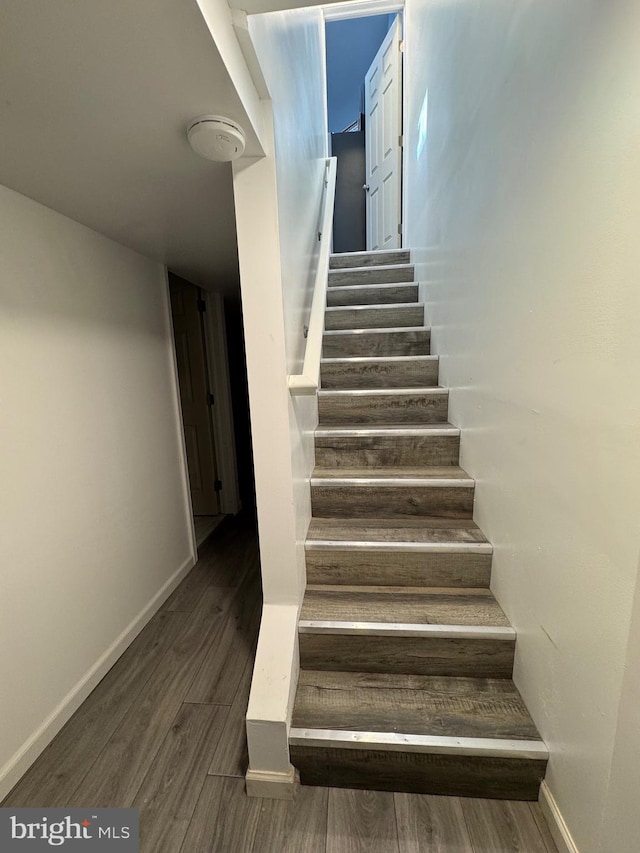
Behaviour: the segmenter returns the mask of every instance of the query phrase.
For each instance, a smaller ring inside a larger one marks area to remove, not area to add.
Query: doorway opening
[[[228,514],[236,514],[240,508],[230,396],[229,377],[222,299],[218,294],[210,293],[169,272],[169,288],[186,458],[188,469],[196,546],[200,547]]]
[[[325,6],[325,28],[327,75],[327,105],[331,155],[337,157],[337,173],[333,236],[334,253],[396,249],[402,247],[402,87],[402,42],[403,22],[401,10],[383,11],[362,16],[360,8],[342,6],[339,11]]]

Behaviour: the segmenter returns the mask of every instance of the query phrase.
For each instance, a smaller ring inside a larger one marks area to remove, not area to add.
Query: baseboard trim
[[[543,781],[540,788],[539,800],[539,804],[559,853],[579,853],[579,850],[573,839],[555,799],[546,782]]]
[[[0,771],[0,802],[7,795],[62,728],[69,719],[127,648],[195,564],[197,556],[192,552],[142,610],[137,615],[71,690],[42,724],[9,760]]]
[[[270,799],[293,800],[299,785],[299,773],[292,765],[287,772],[262,771],[249,769],[245,776],[247,796]]]

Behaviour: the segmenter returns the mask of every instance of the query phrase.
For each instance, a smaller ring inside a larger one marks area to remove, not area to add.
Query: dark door
[[[337,157],[337,169],[333,232],[333,252],[338,253],[366,250],[366,222],[365,215],[366,197],[363,187],[365,183],[365,131],[331,133],[332,147],[332,155]]]
[[[195,286],[171,274],[170,279],[170,293],[183,423],[193,511],[194,515],[214,515],[219,513],[219,503],[216,488],[216,463],[211,419],[204,333],[200,308],[200,294]]]

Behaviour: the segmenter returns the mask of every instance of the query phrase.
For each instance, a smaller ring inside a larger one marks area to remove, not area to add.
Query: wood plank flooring
[[[203,544],[209,536],[219,525],[223,521],[225,517],[222,513],[218,515],[210,516],[194,516],[194,525],[196,537],[196,542],[198,549]]]
[[[244,717],[249,691],[260,608],[259,571],[254,523],[249,519],[226,520],[202,547],[198,564],[169,599],[5,800],[2,806],[132,806],[140,809],[142,853],[385,853],[557,853],[537,804],[503,802],[318,787],[302,788],[293,802],[251,799],[244,794],[244,775],[247,764]]]

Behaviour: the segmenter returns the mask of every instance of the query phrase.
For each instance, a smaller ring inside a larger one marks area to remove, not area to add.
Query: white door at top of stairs
[[[397,14],[365,77],[365,99],[366,191],[367,251],[400,248],[401,242],[402,85],[401,18]]]

